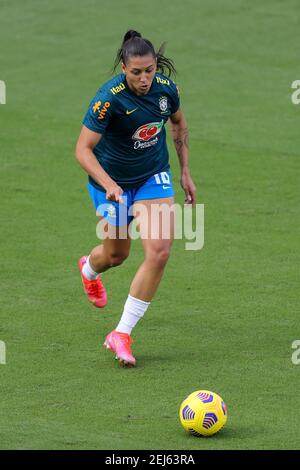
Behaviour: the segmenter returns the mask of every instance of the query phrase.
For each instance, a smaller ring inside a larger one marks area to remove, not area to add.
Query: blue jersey
[[[100,88],[91,102],[88,110],[83,120],[83,124],[89,129],[103,135],[93,151],[97,159],[103,168],[116,183],[121,186],[123,190],[127,190],[138,187],[144,183],[150,176],[169,169],[169,156],[166,141],[165,124],[170,116],[179,109],[179,95],[178,90],[174,82],[163,75],[156,73],[150,89],[146,95],[138,96],[129,88],[124,74],[119,74],[107,82]],[[104,190],[90,176],[89,181],[96,189]]]

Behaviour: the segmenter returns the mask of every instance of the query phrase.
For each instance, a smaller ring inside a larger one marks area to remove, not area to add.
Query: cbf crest
[[[168,111],[168,100],[166,96],[161,96],[159,100],[159,104],[161,112],[164,113]]]

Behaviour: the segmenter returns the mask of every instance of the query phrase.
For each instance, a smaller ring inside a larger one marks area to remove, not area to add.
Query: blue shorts
[[[173,197],[175,193],[173,188],[171,175],[169,171],[165,171],[152,176],[140,187],[126,191],[121,195],[125,203],[120,203],[107,200],[105,192],[99,190],[89,183],[88,184],[88,189],[97,213],[99,214],[107,220],[109,224],[116,226],[121,226],[128,225],[133,220],[132,207],[134,202],[140,200],[144,200]]]

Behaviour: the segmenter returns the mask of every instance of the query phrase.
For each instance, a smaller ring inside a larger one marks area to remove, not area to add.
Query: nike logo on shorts
[[[163,185],[163,189],[167,189],[171,188],[171,186],[167,186]]]

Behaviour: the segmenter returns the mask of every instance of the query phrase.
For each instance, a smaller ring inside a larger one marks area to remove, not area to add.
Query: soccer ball
[[[204,390],[199,390],[190,394],[182,403],[180,407],[179,414],[180,420],[182,425],[185,430],[195,436],[210,436],[218,432],[225,424],[227,420],[227,407],[225,403],[219,395],[213,392]]]

